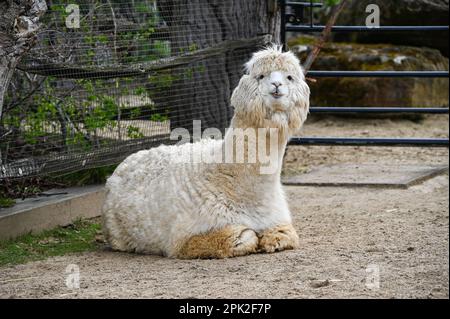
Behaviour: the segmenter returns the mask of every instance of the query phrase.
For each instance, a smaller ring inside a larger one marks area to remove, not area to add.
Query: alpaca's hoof
[[[259,240],[255,231],[249,229],[242,226],[233,226],[233,236],[230,238],[233,238],[232,247],[232,256],[241,256],[256,252],[258,245]]]
[[[259,238],[258,251],[262,252],[273,253],[273,252],[291,249],[295,249],[299,247],[299,238],[294,228],[290,225],[283,225],[272,229],[267,230],[260,234],[259,233]]]

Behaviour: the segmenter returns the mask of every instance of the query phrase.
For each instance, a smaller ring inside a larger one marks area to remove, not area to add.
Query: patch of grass
[[[103,238],[101,235],[101,226],[98,220],[77,220],[74,223],[64,227],[60,227],[40,233],[36,235],[31,234],[25,235],[13,240],[0,241],[0,266],[19,264],[45,259],[52,256],[58,256],[73,253],[96,250],[102,246]]]
[[[0,208],[6,208],[11,207],[15,205],[15,200],[11,198],[5,197],[0,197]]]

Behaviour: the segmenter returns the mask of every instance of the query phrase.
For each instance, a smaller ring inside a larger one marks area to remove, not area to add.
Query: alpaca
[[[276,45],[254,53],[250,61],[245,65],[246,71],[232,95],[231,102],[235,112],[229,129],[222,140],[205,139],[193,144],[162,146],[133,154],[120,164],[106,184],[107,193],[103,211],[103,227],[106,239],[114,250],[161,255],[176,258],[224,258],[245,255],[258,252],[271,252],[298,248],[300,239],[292,225],[291,216],[280,181],[282,161],[288,139],[300,129],[308,114],[310,90],[305,81],[304,73],[296,56],[290,52],[284,52]],[[258,140],[244,137],[244,158],[249,160],[251,148],[263,148],[275,153],[275,169],[261,174],[265,164],[258,158],[254,162],[206,163],[193,163],[192,156],[205,151],[224,151],[228,145],[232,145],[233,160],[237,152],[234,142],[236,137],[232,129],[269,129],[256,133]]]

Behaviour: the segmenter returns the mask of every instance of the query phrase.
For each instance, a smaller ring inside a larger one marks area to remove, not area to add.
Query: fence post
[[[283,47],[283,50],[287,50],[286,33],[286,0],[279,0],[279,4],[280,8],[281,16],[280,40]]]

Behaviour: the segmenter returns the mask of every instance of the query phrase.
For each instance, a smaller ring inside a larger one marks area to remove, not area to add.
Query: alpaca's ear
[[[235,110],[239,109],[242,98],[241,96],[242,94],[242,87],[245,80],[250,75],[243,75],[240,80],[238,85],[234,90],[231,97],[230,101],[232,106]]]
[[[246,63],[245,64],[244,66],[245,70],[245,74],[248,75],[250,74],[252,69],[253,69],[254,63],[253,59],[252,59]]]
[[[233,92],[231,99],[231,104],[235,109],[239,109],[242,105],[243,107],[249,99],[253,94],[253,93],[256,89],[255,84],[251,76],[249,75],[243,75],[240,80],[239,84],[238,85]]]

